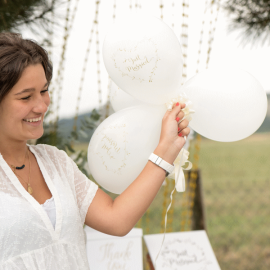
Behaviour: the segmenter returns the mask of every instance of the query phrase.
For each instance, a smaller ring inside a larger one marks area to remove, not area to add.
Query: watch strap
[[[167,162],[160,157],[153,153],[149,156],[149,160],[160,167],[166,171],[166,177],[171,173],[172,173],[174,169],[174,165],[171,164]]]

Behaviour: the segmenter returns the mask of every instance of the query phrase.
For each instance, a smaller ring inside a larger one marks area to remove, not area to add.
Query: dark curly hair
[[[52,64],[49,59],[47,51],[45,50],[33,40],[23,39],[21,35],[16,33],[0,33],[0,104],[3,99],[18,81],[20,78],[24,69],[30,65],[40,64],[43,66],[45,74],[48,84],[49,84],[52,78],[52,73],[53,69]]]

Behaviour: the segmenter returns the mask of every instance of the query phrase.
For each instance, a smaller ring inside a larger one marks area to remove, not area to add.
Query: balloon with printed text
[[[153,104],[164,104],[168,99],[169,94],[175,92],[181,85],[183,62],[181,48],[178,40],[172,29],[162,21],[156,17],[141,15],[132,15],[125,19],[117,21],[108,32],[105,38],[103,46],[103,57],[105,66],[112,80],[124,91],[139,100]]]

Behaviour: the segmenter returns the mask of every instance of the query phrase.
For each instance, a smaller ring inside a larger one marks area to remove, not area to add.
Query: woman
[[[22,39],[19,34],[1,33],[0,38],[0,184],[0,270],[34,270],[89,269],[86,254],[83,224],[105,233],[113,235],[122,236],[128,233],[144,213],[151,203],[163,182],[166,174],[165,170],[149,160],[144,169],[129,187],[120,195],[114,201],[83,174],[65,152],[48,145],[27,145],[27,140],[40,138],[43,133],[43,119],[50,103],[48,89],[52,76],[52,66],[45,51],[33,41]],[[177,104],[172,110],[165,113],[162,123],[162,129],[159,143],[154,153],[172,165],[185,142],[184,136],[189,135],[188,120],[179,121],[185,116],[182,110],[186,104]]]

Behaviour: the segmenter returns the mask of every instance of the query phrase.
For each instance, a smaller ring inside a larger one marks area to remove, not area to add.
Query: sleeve
[[[98,189],[98,185],[86,177],[86,175],[82,173],[79,169],[77,165],[71,158],[67,156],[70,160],[71,165],[73,169],[73,173],[74,185],[77,203],[80,213],[81,219],[83,223],[85,222],[85,218],[89,207],[93,200]]]
[[[65,168],[63,168],[65,172],[70,184],[74,194],[75,199],[77,203],[78,209],[79,209],[82,222],[84,225],[86,215],[89,207],[93,200],[98,189],[98,185],[86,177],[86,175],[81,172],[78,167],[76,163],[69,157],[65,151],[56,148],[61,156],[63,157],[62,162],[63,160],[62,166],[64,165]]]

